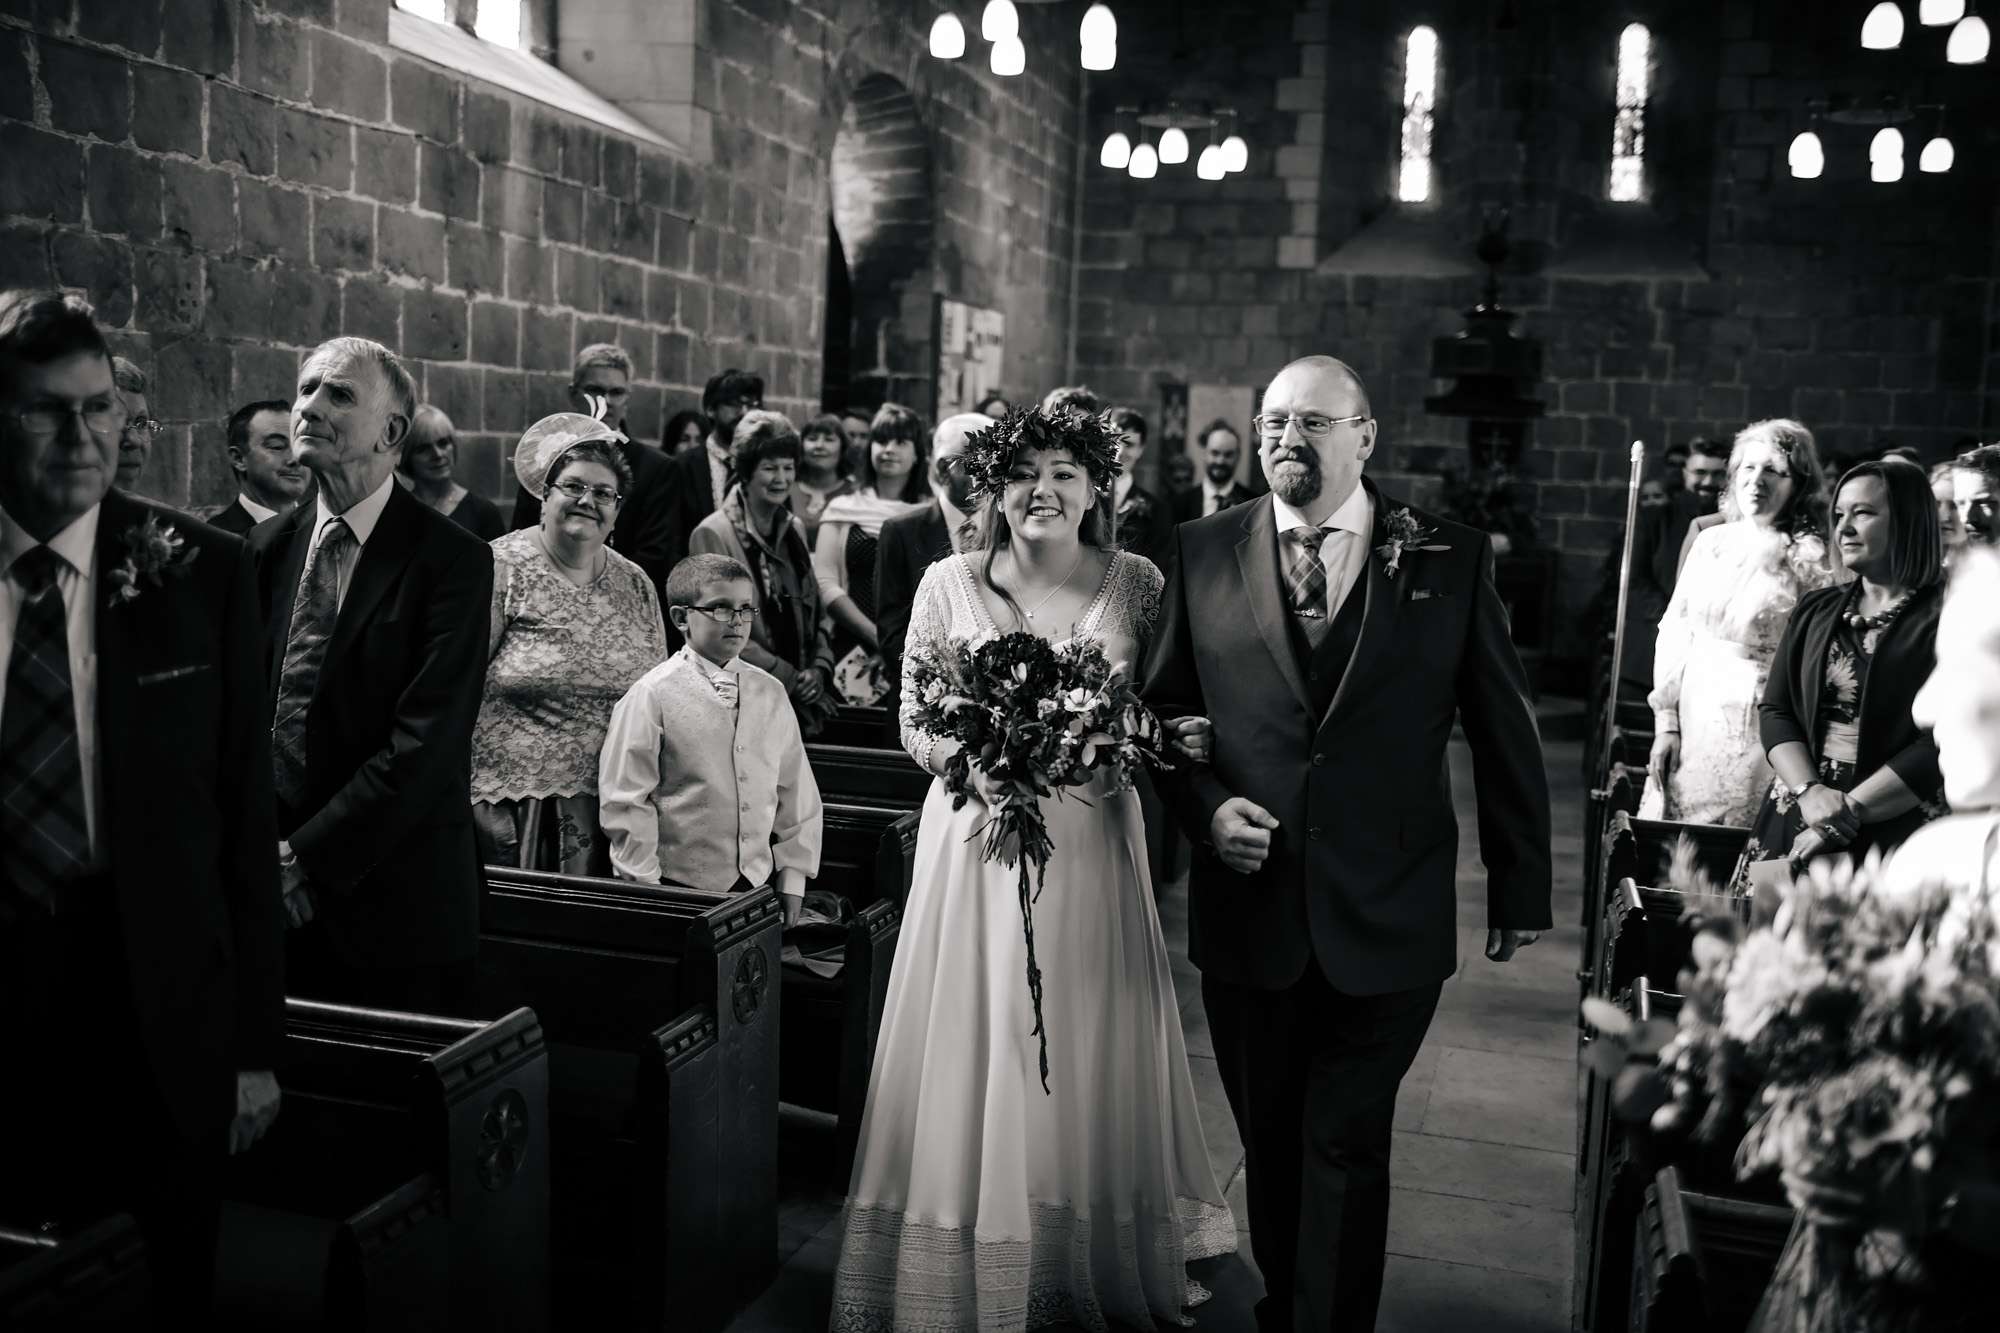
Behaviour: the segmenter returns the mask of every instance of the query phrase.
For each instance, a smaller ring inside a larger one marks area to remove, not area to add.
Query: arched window
[[[463,25],[468,18],[474,35],[498,45],[518,49],[523,46],[523,0],[393,0],[396,7],[415,16],[442,23]]]
[[[1608,198],[1618,202],[1641,201],[1644,193],[1645,115],[1650,88],[1651,56],[1649,29],[1635,22],[1624,29],[1620,37],[1616,74],[1616,111]]]
[[[1404,202],[1425,202],[1430,198],[1432,186],[1432,152],[1438,64],[1438,38],[1431,26],[1416,26],[1407,38],[1398,184],[1398,199]]]

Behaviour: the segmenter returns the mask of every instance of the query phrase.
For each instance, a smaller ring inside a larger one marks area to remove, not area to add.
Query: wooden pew
[[[1795,1218],[1791,1208],[1686,1189],[1680,1171],[1672,1167],[1660,1170],[1647,1187],[1639,1216],[1635,1219],[1628,1324],[1635,1333],[1676,1333],[1697,1328],[1707,1333],[1736,1333],[1746,1327],[1770,1280]]]
[[[598,1303],[615,1294],[620,1326],[645,1327],[719,1328],[737,1302],[763,1289],[776,1265],[780,905],[771,888],[731,895],[488,866],[482,905],[481,988],[490,1002],[531,1002],[546,1026],[552,1051],[559,1289]]]
[[[131,1217],[119,1213],[63,1237],[0,1226],[0,1328],[25,1332],[56,1329],[139,1330],[152,1328],[151,1287],[144,1241]]]
[[[815,739],[819,743],[849,747],[895,749],[899,744],[895,719],[885,707],[841,704],[835,716],[829,720]]]
[[[909,810],[921,809],[933,779],[902,750],[836,745],[813,742],[806,745],[808,758],[823,799],[862,802]]]
[[[1680,836],[1686,835],[1695,845],[1697,860],[1719,889],[1726,888],[1750,833],[1747,829],[1727,826],[1641,820],[1622,811],[1612,811],[1587,891],[1583,962],[1578,974],[1581,995],[1607,993],[1615,988],[1602,973],[1609,931],[1628,907],[1618,894],[1617,885],[1628,879],[1640,885],[1665,885],[1668,865]],[[1651,974],[1668,984],[1674,974],[1651,968]]]
[[[343,1327],[417,1327],[431,1308],[454,1324],[532,1333],[549,1327],[547,1061],[537,1016],[520,1008],[491,1023],[289,999],[285,1048],[277,1073],[284,1096],[283,1113],[256,1150],[231,1160],[226,1176],[217,1302],[251,1324],[289,1321],[321,1307]]]
[[[1650,1171],[1648,1137],[1619,1123],[1613,1115],[1610,1085],[1579,1060],[1583,1105],[1578,1121],[1577,1188],[1573,1221],[1575,1232],[1572,1327],[1581,1330],[1624,1330],[1633,1225]],[[1666,1016],[1678,1006],[1678,996],[1652,990],[1643,976],[1614,999],[1636,1022]],[[1585,1050],[1598,1038],[1587,1033],[1581,1044]]]

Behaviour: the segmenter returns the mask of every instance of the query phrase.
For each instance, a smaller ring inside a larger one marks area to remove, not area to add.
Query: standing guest
[[[604,741],[597,775],[613,867],[620,878],[648,884],[661,882],[665,869],[673,882],[720,893],[769,883],[775,871],[788,927],[799,919],[806,883],[818,872],[823,832],[821,799],[785,689],[773,676],[742,660],[759,599],[750,572],[741,562],[717,554],[696,554],[677,565],[668,582],[669,609],[687,646],[646,672],[614,706]]]
[[[984,415],[994,420],[1004,420],[1011,410],[1011,406],[1005,395],[993,390],[982,396],[978,401],[974,409],[974,413]]]
[[[1771,781],[1754,719],[1782,633],[1800,597],[1833,581],[1825,537],[1825,497],[1820,489],[1821,473],[1811,433],[1794,420],[1776,419],[1754,423],[1738,434],[1728,466],[1732,482],[1722,508],[1728,522],[1700,535],[1659,624],[1650,703],[1656,735],[1639,812],[1643,818],[1747,826]]]
[[[1132,408],[1118,407],[1111,410],[1109,420],[1119,439],[1118,461],[1120,469],[1113,496],[1116,519],[1116,539],[1120,547],[1143,556],[1158,566],[1164,564],[1174,523],[1169,508],[1148,489],[1137,484],[1136,473],[1147,446],[1147,424],[1143,416]]]
[[[1051,390],[1044,396],[1040,406],[1044,412],[1067,410],[1093,417],[1101,415],[1105,409],[1105,404],[1095,391],[1084,385],[1060,386]]]
[[[1989,546],[2000,544],[2000,445],[1989,444],[1976,447],[1951,460],[1955,505],[1965,540],[1970,544]]]
[[[805,526],[809,542],[816,541],[822,514],[830,501],[853,492],[856,488],[846,457],[844,436],[839,418],[829,414],[822,414],[808,422],[803,433],[801,462],[792,508]]]
[[[1174,516],[1177,523],[1190,521],[1251,500],[1256,497],[1249,488],[1235,480],[1241,457],[1241,438],[1226,421],[1217,418],[1202,433],[1203,474],[1200,485],[1181,494],[1175,501]]]
[[[630,394],[631,361],[627,353],[612,343],[588,344],[576,354],[569,393],[574,411],[600,418],[623,436],[620,447],[632,472],[632,483],[624,496],[611,541],[620,554],[642,567],[658,588],[673,564],[676,535],[677,483],[672,463],[666,456],[630,438],[625,426]],[[535,528],[540,522],[540,502],[526,491],[518,489],[511,522],[513,530]]]
[[[311,485],[311,474],[293,457],[290,439],[290,404],[279,399],[247,403],[232,413],[227,424],[225,446],[230,465],[237,477],[238,497],[209,518],[211,525],[241,536],[258,523],[291,511]]]
[[[530,426],[514,454],[520,486],[543,502],[540,525],[507,534],[492,543],[495,573],[484,696],[472,737],[472,800],[484,863],[584,875],[609,874],[609,847],[598,827],[597,758],[614,705],[634,683],[668,653],[657,591],[640,568],[607,547],[631,473],[615,430],[587,415],[560,412]]]
[[[662,435],[662,451],[670,457],[702,448],[711,428],[709,421],[700,411],[693,409],[681,409],[670,418]]]
[[[870,448],[855,478],[855,489],[831,502],[823,512],[814,546],[814,568],[822,603],[833,620],[837,691],[845,701],[872,705],[888,692],[875,621],[875,578],[880,527],[887,518],[910,511],[922,497],[928,427],[912,409],[891,402],[879,409],[871,426]]]
[[[392,479],[416,404],[409,372],[390,350],[365,338],[341,337],[322,344],[304,359],[292,412],[293,451],[318,481],[316,501],[253,530],[248,540],[267,617],[279,862],[289,920],[291,993],[318,999],[429,1013],[467,1014],[472,980],[480,873],[469,798],[470,741],[483,683],[494,567],[490,547],[407,493]]]
[[[86,306],[54,293],[0,293],[0,1040],[7,1052],[10,1092],[0,1099],[0,1140],[11,1147],[0,1181],[0,1215],[15,1226],[77,1228],[120,1210],[134,1215],[146,1242],[159,1327],[204,1327],[212,1288],[224,1154],[246,1150],[276,1118],[285,986],[269,763],[259,699],[259,620],[249,563],[237,538],[112,488],[127,413],[115,386],[108,349]]]
[[[1893,849],[1938,811],[1941,783],[1935,739],[1913,719],[1912,703],[1933,670],[1942,585],[1942,547],[1933,504],[1923,469],[1897,458],[1859,464],[1841,480],[1833,505],[1834,549],[1850,581],[1805,595],[1789,621],[1760,708],[1761,732],[1775,780],[1755,818],[1740,874],[1744,881],[1753,862],[1788,859],[1796,865],[1837,850]]]
[[[750,570],[757,612],[742,654],[744,660],[775,676],[790,695],[802,735],[814,737],[838,708],[831,691],[834,664],[830,633],[802,526],[788,508],[800,450],[798,433],[784,415],[759,409],[746,413],[736,422],[732,450],[732,484],[721,507],[702,521],[691,536],[691,553],[727,555]]]
[[[857,407],[850,407],[840,414],[842,430],[846,442],[845,455],[850,472],[858,469],[866,457],[870,440],[870,429],[873,417],[873,412]]]
[[[977,412],[957,414],[938,424],[933,436],[929,477],[930,503],[884,520],[877,549],[875,596],[879,647],[892,692],[900,685],[904,641],[917,588],[928,566],[952,554],[980,549],[983,540],[971,480],[961,462],[970,436],[993,425],[992,417]]]
[[[1671,505],[1662,520],[1663,529],[1657,540],[1673,555],[1675,576],[1686,562],[1696,537],[1702,532],[1725,521],[1720,511],[1721,498],[1728,484],[1727,458],[1734,446],[1698,438],[1691,441],[1689,457],[1683,468],[1683,498]],[[1826,477],[1821,493],[1830,495],[1835,476]],[[1671,579],[1662,585],[1665,595],[1671,595],[1673,584]]]
[[[736,425],[748,411],[761,408],[764,388],[761,377],[749,371],[729,367],[707,380],[701,407],[710,427],[702,449],[680,453],[672,460],[675,513],[672,557],[675,564],[687,554],[692,533],[709,516],[718,510],[732,482],[732,442]]]
[[[1728,477],[1731,443],[1696,437],[1674,447],[1681,452],[1681,466],[1674,476],[1677,483],[1663,507],[1641,507],[1634,534],[1626,620],[1626,646],[1622,667],[1623,684],[1642,693],[1652,690],[1657,629],[1669,603],[1696,524],[1712,523]],[[1601,621],[1609,635],[1609,623],[1615,616],[1621,550],[1608,559],[1598,593]]]
[[[119,444],[116,486],[129,494],[138,494],[138,486],[154,441],[164,428],[163,423],[150,414],[148,400],[149,381],[144,371],[126,358],[113,356],[112,361],[113,378],[127,414]]]
[[[1163,466],[1163,477],[1168,499],[1171,504],[1196,487],[1196,467],[1194,459],[1186,453],[1174,453],[1165,458]]]
[[[1688,442],[1676,442],[1668,445],[1663,452],[1660,479],[1663,487],[1670,495],[1684,488],[1684,468],[1691,451]]]
[[[1669,503],[1670,495],[1663,479],[1659,477],[1645,479],[1642,484],[1638,501],[1640,507],[1646,509],[1665,508]]]
[[[496,505],[472,493],[455,479],[456,446],[454,425],[442,410],[426,403],[418,407],[398,466],[398,477],[422,503],[448,517],[481,540],[490,543],[509,530]]]
[[[1928,473],[1939,525],[1946,566],[1950,567],[1954,553],[1966,544],[1967,538],[1964,526],[1960,519],[1956,503],[1953,461],[1947,460],[1934,465]]]

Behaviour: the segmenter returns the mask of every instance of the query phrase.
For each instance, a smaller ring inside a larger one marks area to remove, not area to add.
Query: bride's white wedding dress
[[[1165,945],[1151,889],[1138,796],[1107,781],[1042,805],[1055,851],[1033,916],[1048,1035],[1050,1095],[1041,1090],[1015,870],[982,860],[984,808],[975,800],[955,812],[941,781],[934,781],[923,810],[914,871],[881,1026],[846,1214],[830,1324],[835,1331],[1021,1330],[1057,1321],[1151,1329],[1156,1319],[1184,1323],[1183,1308],[1207,1296],[1185,1273],[1184,1262],[1234,1250],[1237,1232],[1205,1150]],[[1113,661],[1139,662],[1163,578],[1148,560],[1118,552],[1074,636],[1096,638]],[[906,663],[948,640],[997,631],[979,593],[973,560],[959,555],[932,566],[919,587],[908,632]],[[902,740],[914,756],[925,748],[905,709]]]

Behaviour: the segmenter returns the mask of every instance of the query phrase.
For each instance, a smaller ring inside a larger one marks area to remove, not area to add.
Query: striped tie
[[[302,575],[296,596],[282,668],[272,730],[275,793],[282,802],[295,806],[303,795],[306,769],[306,717],[337,617],[340,567],[352,542],[352,532],[342,518],[329,519]]]
[[[1289,607],[1294,617],[1298,619],[1310,642],[1316,646],[1327,628],[1327,575],[1320,551],[1327,530],[1308,526],[1299,526],[1285,530],[1290,549],[1285,570]]]
[[[7,672],[4,712],[0,712],[0,880],[48,912],[57,911],[64,886],[84,872],[90,855],[81,757],[71,676],[64,601],[56,581],[58,557],[46,546],[36,546],[16,560],[13,574],[24,595]]]

